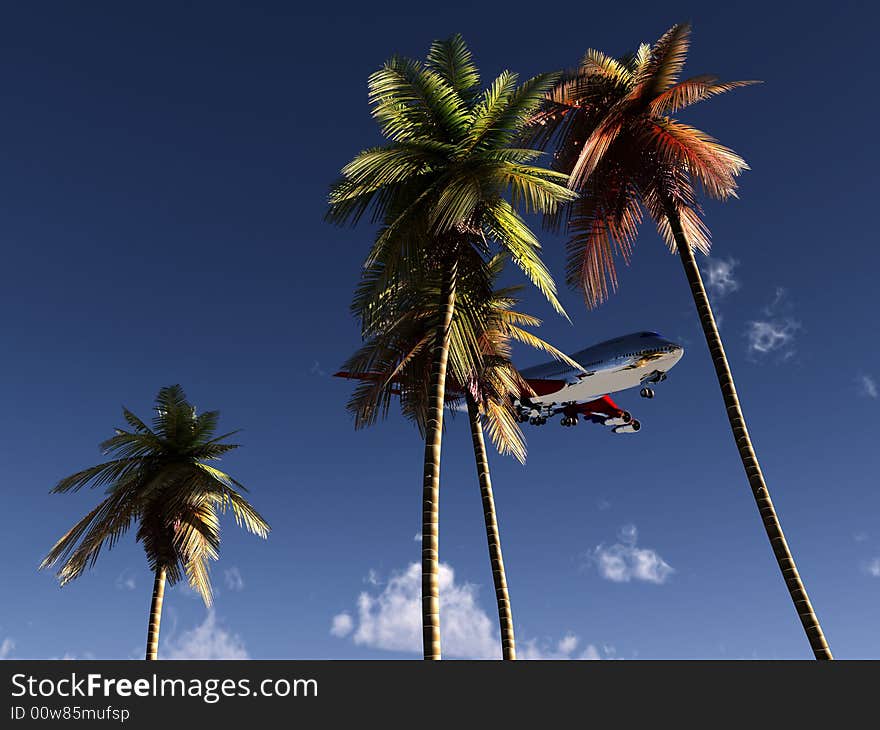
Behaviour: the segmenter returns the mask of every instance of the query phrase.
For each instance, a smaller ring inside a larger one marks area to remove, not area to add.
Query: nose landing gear
[[[654,398],[655,394],[653,389],[648,387],[643,387],[640,392],[641,397],[649,399]]]

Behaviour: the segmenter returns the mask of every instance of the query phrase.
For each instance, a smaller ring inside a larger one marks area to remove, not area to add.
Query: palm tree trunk
[[[438,541],[440,466],[446,376],[451,324],[455,305],[457,272],[457,265],[454,261],[444,275],[441,291],[441,315],[434,346],[428,413],[426,427],[424,461],[422,527],[422,611],[424,660],[441,660],[439,588],[439,545]]]
[[[816,659],[833,660],[830,649],[800,577],[784,536],[748,432],[724,349],[693,252],[687,240],[676,212],[667,206],[667,215],[694,300],[716,372],[733,435],[766,532],[783,577]]]
[[[146,652],[145,660],[156,660],[158,657],[158,646],[160,625],[166,578],[166,568],[164,566],[157,568],[155,574],[154,585],[151,603],[150,615],[148,628]]]
[[[478,406],[472,397],[468,392],[467,402],[475,459],[483,506],[490,560],[498,609],[502,648],[502,656],[504,660],[516,660],[513,621],[504,566],[489,467]]]

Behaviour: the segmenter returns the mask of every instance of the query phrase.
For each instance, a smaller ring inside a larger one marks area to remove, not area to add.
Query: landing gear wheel
[[[560,422],[561,426],[566,427],[570,426],[571,425],[570,420],[568,417],[563,417]]]
[[[645,387],[641,389],[640,393],[641,397],[649,399],[654,398],[655,393],[652,388]]]

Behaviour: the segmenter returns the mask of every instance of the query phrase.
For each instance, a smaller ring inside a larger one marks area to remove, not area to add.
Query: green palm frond
[[[456,34],[446,40],[433,42],[427,56],[427,67],[439,75],[464,101],[470,101],[470,95],[480,82],[480,77],[471,53],[460,34]]]
[[[510,361],[512,340],[538,349],[579,368],[579,364],[553,346],[523,328],[540,325],[540,319],[514,310],[521,286],[496,288],[495,283],[502,274],[506,255],[496,255],[484,264],[483,273],[478,275],[467,266],[459,283],[456,308],[451,327],[448,370],[447,405],[453,405],[470,392],[477,401],[486,421],[489,435],[499,452],[525,460],[525,445],[513,405],[514,400],[530,390]],[[424,434],[432,347],[436,331],[431,311],[439,284],[436,277],[397,284],[396,301],[405,302],[404,309],[387,328],[371,337],[343,366],[346,371],[365,378],[356,387],[348,405],[359,429],[385,417],[395,396],[399,396],[402,411]]]
[[[388,144],[363,151],[342,169],[341,179],[331,187],[327,220],[338,224],[355,223],[367,212],[380,227],[364,265],[373,280],[362,279],[352,306],[367,337],[381,321],[376,315],[377,300],[393,295],[393,284],[400,279],[423,280],[427,271],[465,261],[471,248],[488,258],[491,244],[511,255],[557,309],[561,310],[549,272],[539,262],[537,239],[521,218],[506,211],[492,213],[499,201],[527,212],[552,213],[558,206],[573,199],[566,175],[534,165],[541,151],[514,145],[556,81],[556,74],[542,74],[519,84],[516,74],[505,70],[481,94],[478,90],[479,77],[469,50],[459,35],[433,44],[425,62],[394,56],[369,78],[369,98],[373,113]]]
[[[62,585],[79,576],[96,562],[103,548],[111,549],[134,524],[138,525],[136,539],[142,543],[151,569],[165,568],[168,581],[173,584],[184,576],[210,605],[211,593],[206,561],[217,559],[219,547],[219,512],[231,509],[238,525],[261,537],[267,537],[269,525],[239,493],[245,487],[229,475],[204,463],[218,458],[238,446],[223,441],[236,432],[214,436],[219,420],[219,411],[208,411],[198,414],[179,385],[161,388],[156,399],[156,411],[152,430],[126,408],[122,414],[134,432],[117,430],[116,435],[101,444],[103,451],[123,455],[118,459],[85,469],[61,480],[52,492],[74,491],[86,486],[107,486],[107,497],[75,525],[55,544],[41,564],[40,569],[60,565],[58,576]]]

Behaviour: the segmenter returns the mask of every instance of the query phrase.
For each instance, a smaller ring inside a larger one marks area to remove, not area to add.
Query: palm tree
[[[540,151],[512,147],[556,78],[543,74],[518,85],[516,75],[505,71],[481,94],[479,73],[463,40],[458,36],[432,44],[425,62],[395,56],[369,78],[369,100],[387,144],[362,151],[342,171],[342,179],[331,189],[327,219],[335,223],[357,222],[368,209],[381,227],[364,266],[379,268],[371,289],[362,287],[355,305],[365,334],[375,329],[371,306],[398,282],[430,270],[439,274],[439,290],[434,306],[435,318],[423,476],[422,606],[424,658],[440,659],[438,576],[438,504],[443,415],[451,326],[456,305],[457,283],[474,250],[484,256],[493,248],[506,251],[558,311],[562,312],[551,276],[538,255],[539,243],[517,210],[550,213],[561,202],[575,197],[564,185],[565,175],[530,164],[540,156]]]
[[[116,429],[115,435],[101,444],[102,452],[117,458],[70,475],[56,485],[52,493],[74,492],[91,483],[92,488],[107,485],[106,497],[55,544],[39,568],[43,569],[62,562],[58,575],[62,587],[94,565],[104,544],[110,550],[135,522],[138,527],[136,537],[143,545],[154,580],[147,637],[146,660],[157,659],[160,622],[166,582],[173,585],[186,576],[190,586],[200,594],[208,607],[213,599],[206,560],[219,558],[220,526],[217,512],[231,508],[237,524],[265,539],[270,527],[237,490],[247,491],[241,483],[207,463],[238,447],[222,441],[236,432],[215,436],[220,412],[208,411],[198,415],[179,385],[161,388],[156,399],[156,411],[152,429],[125,407],[122,413],[131,430]]]
[[[564,76],[549,95],[545,108],[535,118],[530,137],[534,144],[555,146],[554,168],[570,174],[570,186],[582,195],[550,220],[552,226],[566,225],[569,232],[567,282],[582,289],[588,306],[593,308],[607,298],[609,286],[616,288],[615,255],[628,261],[644,208],[653,220],[669,248],[680,256],[714,365],[733,435],[775,557],[816,658],[831,660],[832,656],[785,539],[746,427],[727,359],[695,258],[694,249],[707,254],[711,243],[695,193],[698,185],[711,197],[722,200],[736,196],[738,174],[748,167],[741,157],[705,133],[677,120],[671,115],[695,103],[756,81],[720,82],[714,76],[702,75],[678,81],[689,48],[689,25],[675,25],[652,46],[642,44],[636,53],[617,60],[590,49],[577,70]]]
[[[502,658],[508,660],[516,659],[513,621],[484,435],[484,421],[499,453],[512,455],[523,464],[527,454],[512,400],[532,391],[511,362],[511,341],[527,344],[577,366],[574,360],[522,327],[540,325],[539,319],[513,310],[520,285],[484,292],[482,277],[459,277],[457,304],[451,326],[450,368],[453,372],[445,392],[447,408],[465,401],[483,507],[489,554],[501,630]],[[416,283],[409,281],[381,300],[382,320],[393,323],[375,334],[343,367],[345,375],[363,380],[347,406],[354,415],[356,429],[371,425],[387,413],[392,396],[399,396],[403,411],[425,434],[432,345],[437,330],[432,324],[438,288],[437,278]],[[480,354],[478,371],[468,372],[472,359],[461,352],[474,340]],[[497,254],[488,264],[492,283],[502,274],[505,257]]]

